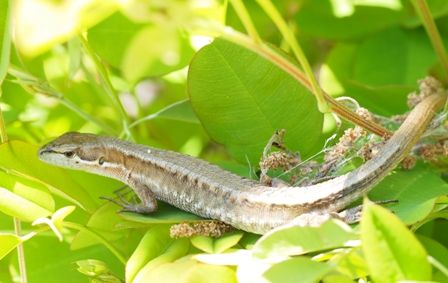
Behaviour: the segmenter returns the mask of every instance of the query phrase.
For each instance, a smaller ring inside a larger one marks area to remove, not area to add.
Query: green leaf
[[[117,210],[119,210],[115,204],[107,203],[99,208],[92,214],[87,223],[87,227],[93,230],[100,235],[105,239],[111,243],[117,242],[119,240],[125,237],[127,234],[126,230],[119,229],[128,224],[118,215]],[[92,236],[91,233],[84,231],[80,231],[74,238],[71,243],[71,248],[75,250],[83,248],[100,243],[99,240]]]
[[[10,6],[13,1],[2,1],[0,4],[0,86],[2,85],[3,81],[7,74],[7,70],[9,66],[10,60],[11,38],[11,12],[12,10]],[[0,91],[0,97],[1,95],[1,89]]]
[[[55,210],[55,202],[47,187],[42,184],[22,177],[9,175],[2,171],[0,171],[0,186],[1,186],[9,190],[15,194],[45,209],[52,212]]]
[[[448,194],[448,184],[441,179],[438,173],[434,171],[427,165],[419,164],[411,170],[407,171],[399,170],[389,175],[379,184],[375,188],[369,195],[369,198],[373,200],[398,200],[398,203],[390,204],[386,205],[408,226],[422,220],[432,212],[437,197]]]
[[[120,279],[113,275],[113,274],[105,263],[101,261],[92,259],[82,260],[75,262],[78,266],[77,270],[81,273],[91,278],[89,282],[108,283],[118,283],[122,282]]]
[[[379,282],[396,282],[402,280],[414,280],[429,281],[431,278],[431,267],[427,259],[427,253],[415,237],[404,225],[398,218],[386,209],[367,201],[363,204],[363,213],[361,221],[361,233],[362,247],[370,274],[374,281]]]
[[[422,30],[410,31],[406,32],[397,28],[393,28],[382,32],[370,37],[362,43],[357,51],[353,72],[353,80],[369,85],[380,85],[395,84],[416,85],[416,81],[427,75],[430,68],[438,61],[426,34]]]
[[[143,25],[132,22],[120,12],[116,12],[111,16],[90,29],[88,32],[88,42],[99,56],[113,66],[119,68],[121,64],[123,56],[128,45],[133,36],[134,36]]]
[[[349,5],[350,11],[344,15],[340,15],[334,10],[339,7],[333,4],[334,0],[322,0],[318,1],[308,0],[301,7],[299,12],[296,17],[296,23],[302,32],[316,36],[331,39],[345,39],[364,36],[398,24],[405,18],[406,12],[401,6],[401,1],[396,0],[390,1],[367,1],[365,4],[364,1],[356,1],[356,4]],[[389,6],[383,4],[389,2]]]
[[[355,234],[347,224],[337,220],[330,220],[323,223],[320,227],[298,226],[280,227],[269,232],[259,239],[252,250],[255,256],[262,257],[286,256],[297,255],[345,246],[348,242],[357,238]]]
[[[210,237],[198,236],[191,238],[192,245],[201,250],[208,253],[221,253],[237,244],[244,234],[242,231],[233,231],[235,232],[227,233],[218,239],[214,239]]]
[[[315,282],[319,282],[333,267],[327,264],[323,263],[316,262],[304,257],[296,257],[298,258],[289,259],[279,263],[275,264],[271,267],[264,273],[264,277],[270,282],[280,282],[284,283],[291,282],[297,282],[299,281],[305,283],[309,282],[311,283]]]
[[[193,55],[193,51],[190,45],[187,37],[175,28],[170,28],[166,26],[154,25],[149,25],[142,28],[131,40],[125,51],[121,65],[121,69],[125,78],[132,82],[136,82],[144,77],[159,76],[179,69],[186,66]]]
[[[302,156],[308,156],[324,142],[321,133],[323,121],[323,115],[318,112],[315,99],[309,91],[286,73],[267,60],[244,48],[224,40],[218,39],[198,52],[190,65],[188,79],[188,89],[191,103],[199,119],[211,137],[218,142],[224,144],[240,162],[258,162],[261,153],[268,140],[277,129],[286,129],[285,142],[292,151],[300,150]]]
[[[35,237],[25,245],[26,265],[28,278],[29,282],[38,283],[83,282],[88,282],[85,276],[77,271],[77,267],[75,263],[80,260],[91,259],[100,260],[106,263],[108,267],[112,270],[114,275],[124,278],[124,271],[123,264],[117,260],[115,256],[103,246],[99,245],[78,251],[74,251],[70,249],[68,244],[60,243],[55,237],[43,236]],[[14,264],[15,259],[9,264]],[[120,243],[126,245],[128,242]]]
[[[330,256],[328,263],[335,265],[338,272],[347,276],[351,278],[364,278],[368,276],[367,266],[360,247],[356,247],[354,248],[333,250],[329,252]]]
[[[72,179],[63,169],[48,165],[37,159],[38,147],[33,145],[18,141],[12,141],[0,145],[0,156],[3,156],[0,160],[0,169],[11,175],[16,176],[45,184],[50,191],[54,194],[62,197],[70,201],[84,209],[90,212],[96,207],[95,203],[87,192]]]
[[[322,282],[325,283],[353,283],[353,279],[345,275],[338,273],[330,273],[323,278]]]
[[[429,255],[439,262],[445,269],[444,272],[448,271],[448,248],[443,245],[435,240],[431,238],[420,235],[417,235],[418,239],[422,244],[427,251]],[[433,280],[440,282],[448,282],[448,274],[444,274],[438,268],[438,266],[434,266],[434,276]]]
[[[0,211],[6,214],[17,218],[23,221],[31,222],[38,218],[48,216],[52,212],[18,195],[13,193],[5,188],[0,187]]]
[[[150,277],[154,270],[155,269],[165,264],[170,263],[176,260],[181,257],[186,255],[190,247],[188,239],[178,239],[171,242],[161,254],[155,258],[149,261],[138,273],[135,278],[132,282],[135,283],[142,282],[140,283],[148,282],[147,279],[148,275]]]
[[[193,51],[186,36],[173,26],[142,24],[138,24],[131,21],[120,13],[116,13],[96,26],[89,30],[88,37],[89,42],[98,54],[113,66],[120,69],[123,73],[124,77],[133,83],[144,77],[159,76],[179,69],[187,65],[193,55]]]
[[[204,264],[196,261],[190,257],[184,257],[174,262],[163,264],[152,270],[152,272],[147,273],[145,277],[139,282],[167,282],[190,283],[203,283],[207,282],[222,283],[236,282],[234,271],[228,267],[209,265]]]
[[[320,71],[320,77],[322,86],[329,94],[337,96],[349,96],[354,98],[364,107],[375,113],[388,116],[407,111],[406,99],[408,94],[416,89],[416,82],[427,75],[431,68],[436,64],[437,60],[425,33],[421,30],[407,30],[392,28],[376,34],[357,44],[341,42],[335,45],[326,57],[325,62]]]
[[[158,207],[157,211],[147,215],[140,214],[127,212],[120,213],[120,215],[123,219],[140,223],[150,224],[165,223],[169,224],[182,222],[186,221],[189,222],[203,219],[198,216],[181,210],[162,202],[158,202]]]
[[[358,45],[352,43],[338,42],[327,55],[324,63],[320,69],[319,77],[321,86],[324,91],[333,96],[337,96],[344,95],[346,91],[345,86],[346,81],[349,80],[352,74],[352,69],[354,58]]]
[[[169,226],[165,225],[157,225],[148,230],[141,240],[134,252],[131,256],[126,264],[126,282],[132,282],[139,271],[143,266],[151,260],[160,255],[163,254],[166,249],[174,240],[170,238],[169,233]]]
[[[13,234],[0,233],[0,260],[5,257],[5,256],[19,245],[22,241],[19,237]]]

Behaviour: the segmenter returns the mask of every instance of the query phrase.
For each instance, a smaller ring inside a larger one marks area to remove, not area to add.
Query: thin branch
[[[299,68],[284,57],[265,44],[254,44],[252,40],[243,34],[233,30],[227,29],[223,30],[220,30],[222,38],[241,46],[242,46],[256,53],[274,64],[286,72],[313,93],[311,85],[309,81]],[[383,137],[390,136],[393,134],[392,133],[380,125],[374,122],[365,120],[357,114],[338,102],[333,98],[324,92],[324,98],[330,106],[331,110],[343,118],[370,131],[371,132]]]
[[[91,47],[87,41],[84,36],[79,36],[80,40],[87,54],[92,60],[99,74],[101,79],[100,81],[104,88],[106,92],[109,96],[115,108],[121,117],[124,131],[129,138],[133,139],[132,133],[130,132],[129,125],[129,120],[125,110],[120,100],[117,92],[113,86],[109,77],[108,72],[105,67],[99,59],[97,55]]]
[[[65,97],[65,96],[54,89],[45,82],[41,81],[33,76],[14,66],[10,66],[8,71],[10,75],[14,76],[17,80],[17,81],[25,90],[31,94],[39,93],[39,94],[48,96],[57,100],[63,105],[78,115],[85,120],[97,125],[101,129],[105,132],[114,135],[118,132],[104,122],[92,116],[83,110],[70,100]]]
[[[250,37],[258,44],[262,42],[262,41],[251,19],[249,14],[242,1],[240,0],[230,0],[231,3],[239,18],[243,24]]]
[[[0,88],[3,84],[3,81],[7,74],[8,67],[10,63],[11,37],[11,21],[12,1],[7,1],[7,7],[4,28],[4,32],[2,40],[1,52],[0,75]],[[24,248],[23,243],[19,243],[17,247],[19,269],[21,282],[26,283],[28,282],[27,277],[26,263],[25,259]],[[6,126],[3,117],[2,111],[0,105],[0,144],[6,143],[8,141],[8,137],[6,131]],[[13,216],[14,230],[16,236],[20,237],[21,233],[21,223],[19,219]],[[1,96],[1,88],[0,90],[0,98]]]
[[[446,79],[448,79],[448,58],[445,47],[442,40],[439,32],[426,2],[426,0],[411,0],[414,6],[421,19],[427,33],[435,51],[442,65]]]
[[[125,256],[120,253],[122,252],[120,252],[102,236],[91,229],[77,223],[70,222],[64,221],[65,222],[62,222],[63,227],[64,227],[87,233],[95,238],[100,242],[107,248],[116,256],[118,260],[124,264],[126,264],[126,260]]]
[[[293,33],[281,15],[273,4],[270,0],[257,0],[258,3],[275,24],[287,43],[291,48],[294,54],[302,67],[310,82],[312,91],[317,99],[319,112],[326,113],[330,112],[330,108],[327,103],[325,99],[324,94],[322,90],[318,84],[311,67],[303,51]]]

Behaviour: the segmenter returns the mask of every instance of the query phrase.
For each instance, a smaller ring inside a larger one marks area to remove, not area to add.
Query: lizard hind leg
[[[362,211],[363,205],[359,205],[357,206],[351,207],[337,213],[335,213],[339,219],[340,219],[349,224],[351,224],[358,223],[360,220],[362,215]],[[396,203],[399,201],[397,200],[382,200],[378,201],[373,201],[374,203],[379,204],[385,204]]]

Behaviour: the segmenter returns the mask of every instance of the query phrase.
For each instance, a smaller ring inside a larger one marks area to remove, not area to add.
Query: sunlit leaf
[[[49,211],[55,211],[55,202],[47,187],[41,183],[17,176],[10,175],[0,170],[0,185],[21,197]]]
[[[166,249],[159,255],[145,264],[145,265],[138,273],[133,281],[133,282],[138,283],[143,283],[147,282],[147,277],[151,277],[154,270],[160,266],[164,266],[166,264],[173,262],[179,258],[186,255],[190,247],[188,239],[179,239],[172,241],[169,245],[165,245]]]
[[[193,237],[190,242],[197,248],[205,252],[210,253],[221,253],[237,244],[242,237],[244,233],[241,231],[237,231],[229,233],[224,235],[217,239],[214,239],[210,237],[201,236]]]
[[[11,141],[11,142],[0,145],[0,168],[10,174],[18,176],[45,184],[51,192],[68,200],[78,205],[82,208],[91,212],[96,205],[87,192],[80,186],[62,169],[48,165],[37,159],[38,147],[18,141]]]
[[[51,211],[47,210],[44,208],[4,188],[0,187],[0,211],[4,213],[17,218],[21,220],[30,222],[35,220],[36,218],[45,217],[51,214]]]
[[[97,260],[89,259],[87,260],[82,260],[75,262],[78,266],[77,270],[83,274],[91,278],[91,282],[106,283],[118,283],[123,282],[112,273],[104,262]]]
[[[226,283],[231,282],[236,282],[234,271],[228,267],[209,265],[197,262],[190,257],[185,257],[171,263],[163,264],[152,270],[152,272],[148,272],[141,282],[177,282],[181,283],[206,282]]]
[[[124,53],[131,39],[143,25],[131,21],[121,13],[117,12],[93,27],[88,32],[88,39],[89,43],[98,55],[100,55],[102,59],[106,61],[114,67],[119,68],[121,64]],[[113,48],[109,47],[113,46]]]
[[[4,257],[22,242],[20,238],[13,234],[0,233],[0,260]]]
[[[60,230],[62,227],[62,223],[66,217],[72,213],[75,209],[77,207],[73,206],[67,206],[59,209],[52,215],[51,220],[54,222],[55,226],[59,228]]]
[[[397,200],[399,202],[387,205],[405,224],[410,225],[422,220],[432,211],[437,197],[448,194],[448,184],[442,180],[437,172],[432,171],[430,167],[420,164],[409,171],[399,170],[389,176],[379,184],[375,188],[368,196],[373,200]]]
[[[121,65],[124,77],[130,81],[135,82],[144,77],[159,76],[181,68],[187,65],[193,55],[193,51],[186,36],[181,33],[176,29],[171,29],[161,26],[146,26],[141,29],[131,40],[125,51]]]
[[[3,81],[6,76],[9,64],[11,44],[11,11],[10,7],[12,2],[10,1],[2,1],[0,4],[0,87]],[[0,91],[0,97],[1,95],[1,89]]]
[[[285,261],[275,264],[264,273],[264,277],[270,282],[292,282],[301,282],[308,283],[319,282],[333,267],[327,264],[323,263],[316,262],[304,257],[296,257],[298,258],[289,259]]]
[[[427,254],[423,247],[416,238],[404,225],[398,218],[386,209],[367,201],[364,204],[363,214],[361,221],[361,231],[362,247],[370,274],[374,281],[383,282],[396,282],[400,280],[419,280],[423,281],[431,279],[431,267],[427,259]]]
[[[70,1],[50,1],[38,0],[34,1],[18,0],[14,2],[14,19],[15,41],[17,47],[25,54],[29,56],[35,56],[49,49],[54,45],[65,41],[80,31],[93,25],[112,13],[116,8],[114,1],[94,0]]]
[[[337,266],[336,268],[339,273],[343,274],[352,278],[365,278],[368,274],[366,263],[364,258],[360,247],[355,247],[357,248],[352,248],[333,250],[329,252],[331,254],[328,263],[333,264]]]
[[[147,262],[164,253],[166,249],[174,240],[169,237],[169,226],[165,225],[157,225],[148,230],[141,240],[134,252],[129,259],[126,264],[126,282],[132,282],[139,271]]]
[[[324,223],[319,227],[299,226],[280,227],[269,232],[259,239],[253,248],[254,255],[263,258],[273,256],[284,256],[299,255],[312,252],[345,246],[357,238],[356,235],[349,226],[342,222],[337,220],[331,220]]]

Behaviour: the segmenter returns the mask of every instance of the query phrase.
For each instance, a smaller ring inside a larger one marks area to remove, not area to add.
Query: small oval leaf
[[[427,259],[427,253],[423,247],[416,238],[404,225],[398,218],[386,209],[369,201],[365,201],[363,207],[363,213],[361,221],[361,233],[362,247],[370,274],[375,282],[396,282],[402,280],[412,280],[429,281],[431,278],[431,267]]]
[[[291,150],[300,150],[302,156],[307,156],[322,145],[324,141],[321,134],[323,122],[323,116],[318,110],[314,96],[288,74],[269,61],[254,53],[242,47],[221,39],[217,39],[211,44],[204,47],[196,54],[189,68],[188,81],[188,89],[192,105],[199,119],[211,137],[218,142],[224,144],[239,161],[246,162],[258,162],[261,153],[268,140],[277,129],[286,129],[285,142]]]

